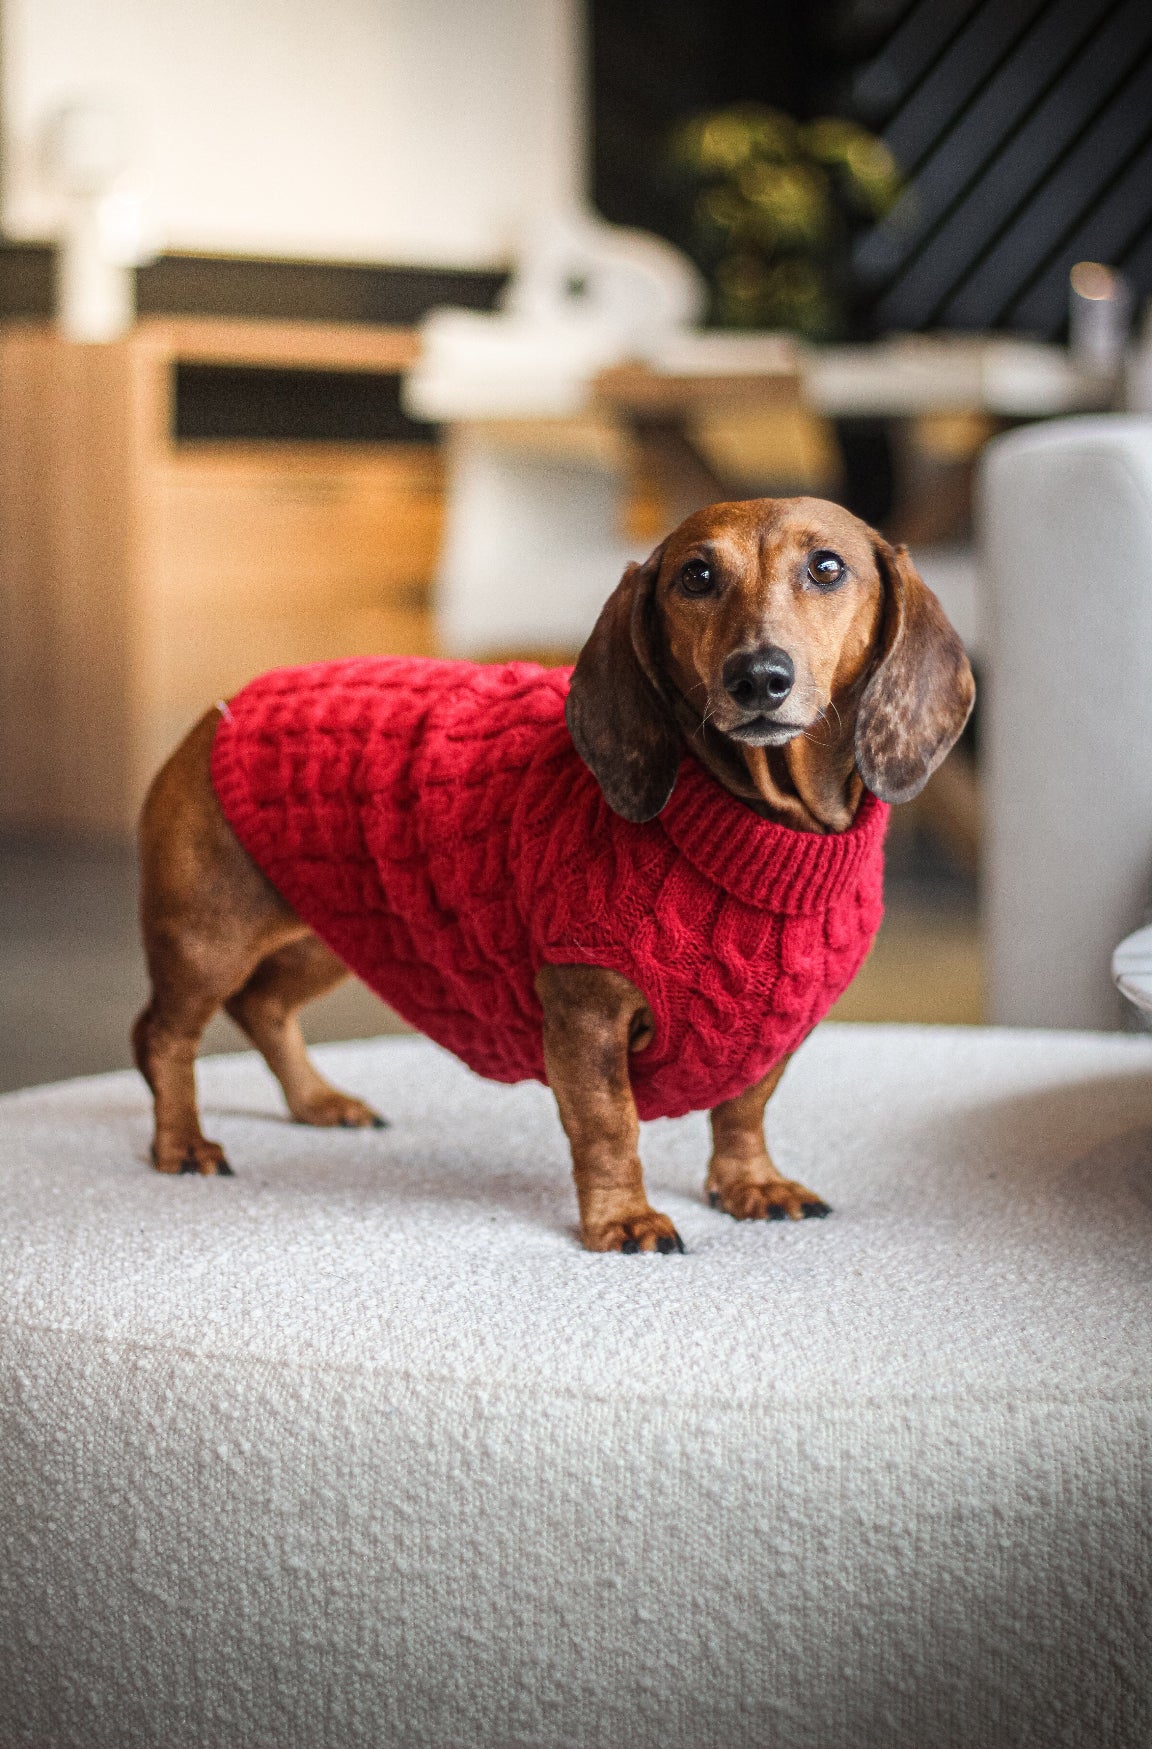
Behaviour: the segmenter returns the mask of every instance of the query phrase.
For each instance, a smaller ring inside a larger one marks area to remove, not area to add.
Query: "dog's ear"
[[[936,598],[919,577],[904,546],[894,547],[876,536],[875,553],[885,591],[883,639],[880,660],[867,683],[858,708],[855,731],[856,765],[867,788],[881,800],[898,803],[914,799],[957,740],[971,712],[976,688],[963,645]]]
[[[628,821],[640,823],[655,817],[667,803],[675,784],[681,756],[680,737],[660,684],[654,592],[664,548],[662,544],[642,565],[630,564],[604,607],[577,661],[566,704],[566,719],[575,746],[597,780],[610,807]]]

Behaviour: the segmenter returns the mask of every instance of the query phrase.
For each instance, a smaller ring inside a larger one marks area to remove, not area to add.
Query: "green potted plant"
[[[851,309],[849,253],[853,233],[886,214],[901,191],[901,176],[885,143],[854,122],[830,116],[800,123],[780,111],[750,103],[697,114],[679,127],[672,141],[671,162],[685,207],[684,242],[711,287],[711,321],[727,328],[783,328],[814,341],[844,336]]]

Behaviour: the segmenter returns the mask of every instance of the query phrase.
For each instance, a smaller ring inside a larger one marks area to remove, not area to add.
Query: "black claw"
[[[236,1175],[226,1159],[221,1159],[217,1166],[217,1176],[226,1177],[230,1177]]]
[[[199,1168],[196,1160],[193,1155],[187,1155],[182,1160],[179,1171],[181,1175],[198,1173]]]
[[[720,1207],[720,1193],[714,1190],[709,1193],[708,1197],[709,1205],[714,1209]]]
[[[372,1119],[372,1127],[376,1129],[386,1129],[391,1127],[389,1120],[377,1114],[373,1114]]]
[[[671,1236],[664,1235],[658,1239],[656,1248],[659,1253],[666,1255],[676,1252],[683,1253],[685,1248],[678,1233]]]
[[[803,1204],[802,1214],[804,1218],[824,1218],[832,1212],[831,1207],[822,1201]]]
[[[350,1118],[346,1117],[340,1118],[338,1126],[347,1129],[352,1129],[358,1127]]]
[[[639,1252],[639,1244],[637,1240],[633,1239],[625,1239],[620,1247],[623,1254],[634,1254]]]
[[[771,1221],[780,1221],[785,1219],[785,1210],[778,1205],[771,1205],[768,1210],[766,1218]]]

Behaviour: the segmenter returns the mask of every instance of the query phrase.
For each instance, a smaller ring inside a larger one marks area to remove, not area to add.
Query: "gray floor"
[[[147,994],[137,929],[135,859],[130,850],[0,842],[0,1091],[131,1065],[128,1031]],[[836,1011],[842,1019],[971,1022],[981,1019],[981,954],[974,887],[894,836],[891,848],[886,921],[870,960]],[[305,1034],[314,1041],[372,1036],[401,1027],[396,1017],[352,979],[304,1012]],[[203,1043],[206,1052],[242,1049],[243,1037],[222,1015],[213,1022]]]
[[[83,1074],[131,1066],[128,1031],[146,996],[147,986],[137,931],[135,858],[129,850],[0,842],[0,1091]],[[306,1010],[305,1030],[312,1040],[362,1037],[397,1028],[398,1022],[368,991],[352,980]],[[205,1051],[242,1049],[244,1041],[227,1017],[218,1017],[205,1037]]]

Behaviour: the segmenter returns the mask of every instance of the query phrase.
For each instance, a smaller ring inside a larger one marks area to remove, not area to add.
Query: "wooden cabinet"
[[[177,382],[186,365],[288,372],[343,372],[392,384],[412,359],[416,342],[410,331],[317,325],[159,320],[142,322],[124,342],[77,347],[42,325],[0,328],[0,829],[122,835],[130,831],[149,778],[183,733],[211,703],[268,667],[370,652],[431,653],[435,644],[429,592],[441,538],[442,482],[439,454],[430,441],[333,441],[178,438]]]

